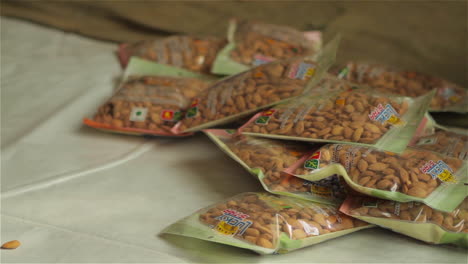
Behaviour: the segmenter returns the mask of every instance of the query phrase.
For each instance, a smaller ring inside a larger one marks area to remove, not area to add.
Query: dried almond
[[[14,249],[18,248],[21,244],[18,240],[13,240],[8,242],[7,242],[2,245],[1,248],[4,249]]]

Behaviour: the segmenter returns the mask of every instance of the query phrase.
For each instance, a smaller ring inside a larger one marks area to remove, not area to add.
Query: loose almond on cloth
[[[468,160],[468,130],[460,128],[449,128],[439,125],[427,114],[421,122],[420,126],[410,143],[409,146],[420,149],[433,151],[447,156],[454,157],[464,160]]]
[[[340,211],[348,215],[379,226],[433,244],[452,244],[468,248],[468,198],[466,198],[456,209],[449,213],[436,210],[422,203],[414,202],[401,203],[392,201],[378,199],[370,197],[355,197],[348,197],[342,205]]]
[[[214,37],[206,37],[182,36],[171,36],[163,39],[153,40],[143,40],[138,42],[121,44],[117,52],[122,67],[126,67],[131,57],[134,56],[161,64],[169,65],[200,73],[209,74],[214,60],[217,54],[226,44],[226,40]]]
[[[162,231],[164,233],[186,236],[252,250],[260,254],[276,254],[285,253],[357,231],[373,226],[360,220],[354,219],[338,211],[338,207],[287,197],[274,195],[266,193],[242,193],[224,201],[215,204],[199,211],[173,224]]]
[[[83,123],[91,127],[110,132],[137,135],[174,136],[185,136],[189,134],[175,134],[171,132],[172,127],[181,119],[192,98],[208,87],[213,78],[165,65],[154,63],[133,57],[130,62],[125,72],[122,83],[115,93],[97,111],[92,119],[84,118]]]
[[[341,90],[347,86],[353,88],[350,84],[331,76],[326,76],[302,98],[277,105],[256,115],[239,130],[243,134],[270,138],[316,142],[346,143],[377,148],[383,150],[402,153],[412,138],[427,109],[433,93],[428,94],[414,99],[407,97],[383,95],[368,89],[351,89],[345,91]]]
[[[348,185],[359,193],[384,199],[402,202],[421,202],[435,209],[447,212],[453,211],[465,198],[468,192],[468,162],[457,158],[445,156],[435,152],[413,148],[408,148],[401,154],[369,148],[342,144],[330,144],[322,147],[317,151],[306,155],[284,172],[311,181],[316,181],[334,174],[342,176]]]
[[[212,72],[216,74],[221,74],[230,75],[239,73],[249,69],[249,68],[276,60],[283,60],[300,56],[311,56],[317,53],[321,47],[322,39],[320,31],[313,31],[301,32],[291,27],[251,21],[247,20],[230,19],[227,36],[229,42],[218,54],[213,65]]]
[[[396,94],[412,97],[417,97],[427,93],[435,89],[436,93],[431,102],[430,111],[437,112],[455,112],[468,113],[468,89],[443,79],[425,74],[412,71],[406,71],[383,65],[360,62],[349,62],[346,66],[342,67],[336,66],[332,71],[339,77],[355,83],[367,85],[381,92]]]
[[[204,130],[205,134],[217,144],[223,151],[240,164],[259,180],[266,191],[280,195],[295,197],[311,201],[329,204],[338,204],[342,202],[346,195],[343,182],[340,182],[341,178],[336,175],[332,175],[320,181],[312,182],[284,173],[283,170],[291,166],[312,148],[320,146],[315,145],[304,144],[300,142],[275,140],[233,134],[235,130],[213,129]]]
[[[20,241],[16,240],[12,240],[12,241],[7,242],[3,244],[2,244],[1,248],[4,249],[14,249],[18,248],[21,244]]]
[[[184,133],[197,131],[237,120],[271,106],[294,98],[302,94],[322,78],[335,59],[339,41],[339,35],[327,45],[317,57],[316,61],[308,57],[277,61],[260,65],[252,69],[216,82],[194,99],[184,118],[179,122],[173,130],[174,133]]]

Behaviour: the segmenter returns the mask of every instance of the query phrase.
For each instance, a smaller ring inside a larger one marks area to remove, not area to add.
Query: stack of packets
[[[468,248],[468,165],[468,136],[466,130],[445,128],[435,123],[427,111],[446,111],[466,113],[468,104],[467,90],[445,80],[420,73],[360,62],[351,62],[343,66],[334,64],[339,43],[339,35],[322,47],[320,31],[302,32],[289,27],[234,19],[229,24],[227,39],[212,37],[174,36],[164,39],[122,44],[117,53],[125,70],[122,83],[112,96],[98,108],[93,117],[84,119],[85,125],[110,132],[144,136],[187,137],[201,130],[222,150],[257,179],[266,192],[243,193],[200,210],[166,228],[163,232],[206,240],[252,250],[261,254],[284,253],[364,229],[379,226],[433,244],[451,244]],[[236,129],[219,129],[235,125]]]

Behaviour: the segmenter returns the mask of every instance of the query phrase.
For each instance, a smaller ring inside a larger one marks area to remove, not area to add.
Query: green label
[[[256,119],[255,123],[258,124],[267,124],[270,118],[269,116],[260,116],[260,117]]]
[[[339,73],[337,77],[341,79],[345,77],[346,77],[349,72],[349,68],[347,67],[346,67],[342,69]]]
[[[308,160],[304,163],[304,167],[308,169],[312,169],[314,170],[319,168],[320,161],[317,159],[310,159],[312,160]]]
[[[194,117],[196,116],[198,111],[198,107],[191,107],[193,108],[189,108],[187,112],[187,115],[185,115],[189,118]]]

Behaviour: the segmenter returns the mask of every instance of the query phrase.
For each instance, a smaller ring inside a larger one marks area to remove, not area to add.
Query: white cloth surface
[[[117,45],[104,43],[21,21],[1,17],[1,56],[1,242],[20,240],[22,244],[17,250],[1,250],[1,263],[79,263],[92,262],[149,263],[236,262],[267,263],[335,263],[352,262],[375,263],[391,262],[396,263],[466,263],[467,255],[465,250],[447,246],[432,246],[380,228],[369,229],[284,255],[260,256],[249,251],[194,239],[158,234],[163,228],[203,207],[242,192],[262,190],[258,182],[201,134],[187,139],[149,139],[105,133],[85,127],[81,123],[82,118],[91,115],[103,100],[111,94],[120,70],[114,51]]]

